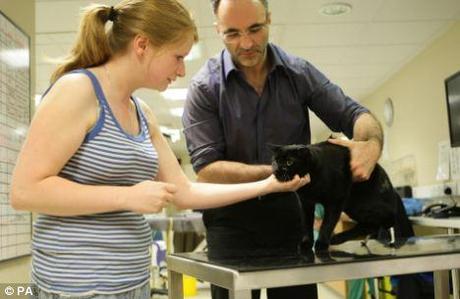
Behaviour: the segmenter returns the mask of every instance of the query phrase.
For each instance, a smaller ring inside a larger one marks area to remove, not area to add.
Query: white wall
[[[456,22],[446,33],[437,39],[376,91],[361,102],[367,107],[383,122],[383,102],[389,97],[393,100],[395,113],[394,124],[389,128],[385,126],[386,136],[387,154],[385,158],[389,161],[397,160],[403,157],[413,157],[415,161],[416,181],[418,185],[436,184],[436,175],[438,159],[438,142],[449,139],[447,112],[443,79],[460,70],[460,22]]]

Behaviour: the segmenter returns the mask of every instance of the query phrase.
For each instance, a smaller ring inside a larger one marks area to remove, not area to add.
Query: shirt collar
[[[233,62],[230,54],[228,50],[224,48],[223,53],[223,65],[224,69],[225,79],[227,79],[229,75],[232,71],[238,71],[238,69],[234,63]]]
[[[285,66],[282,61],[278,52],[277,50],[276,52],[275,46],[268,42],[267,47],[267,53],[268,57],[272,62],[272,68],[270,72],[274,71],[277,67],[281,67],[281,68],[285,69]],[[224,48],[223,53],[223,65],[224,69],[225,79],[227,79],[229,75],[232,71],[238,72],[239,70],[232,60],[231,56],[228,50]]]

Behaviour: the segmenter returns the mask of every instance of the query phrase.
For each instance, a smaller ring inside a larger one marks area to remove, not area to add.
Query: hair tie
[[[114,7],[112,6],[111,5],[108,17],[108,20],[114,22],[116,19],[118,15],[118,13]]]

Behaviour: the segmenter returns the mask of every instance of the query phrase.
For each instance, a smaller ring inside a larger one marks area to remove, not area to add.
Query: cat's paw
[[[315,247],[315,253],[319,253],[321,252],[328,251],[329,245],[329,243],[322,242],[318,240],[315,243],[314,249]]]
[[[308,262],[310,262],[314,261],[313,242],[308,236],[304,236],[301,241],[298,245],[298,253],[300,257],[304,260]]]
[[[304,236],[301,241],[298,245],[298,252],[300,255],[312,253],[313,252],[312,247],[313,249],[313,243],[308,236]]]
[[[384,246],[388,248],[393,248],[397,249],[405,245],[407,241],[407,238],[403,238],[392,241],[388,241],[384,243]]]
[[[298,250],[298,254],[301,259],[307,262],[313,262],[315,257],[315,255],[312,248],[307,249],[309,248],[301,247],[299,246]]]
[[[327,249],[325,250],[316,250],[315,248],[315,254],[318,259],[323,262],[334,261],[330,253]]]

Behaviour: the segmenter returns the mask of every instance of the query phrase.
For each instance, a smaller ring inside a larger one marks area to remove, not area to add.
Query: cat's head
[[[305,176],[308,172],[309,174],[312,167],[312,161],[311,154],[309,148],[305,145],[287,145],[281,146],[277,145],[269,144],[269,148],[273,151],[272,162],[272,166],[273,172],[276,178],[280,181],[289,181],[297,174],[300,176]]]

